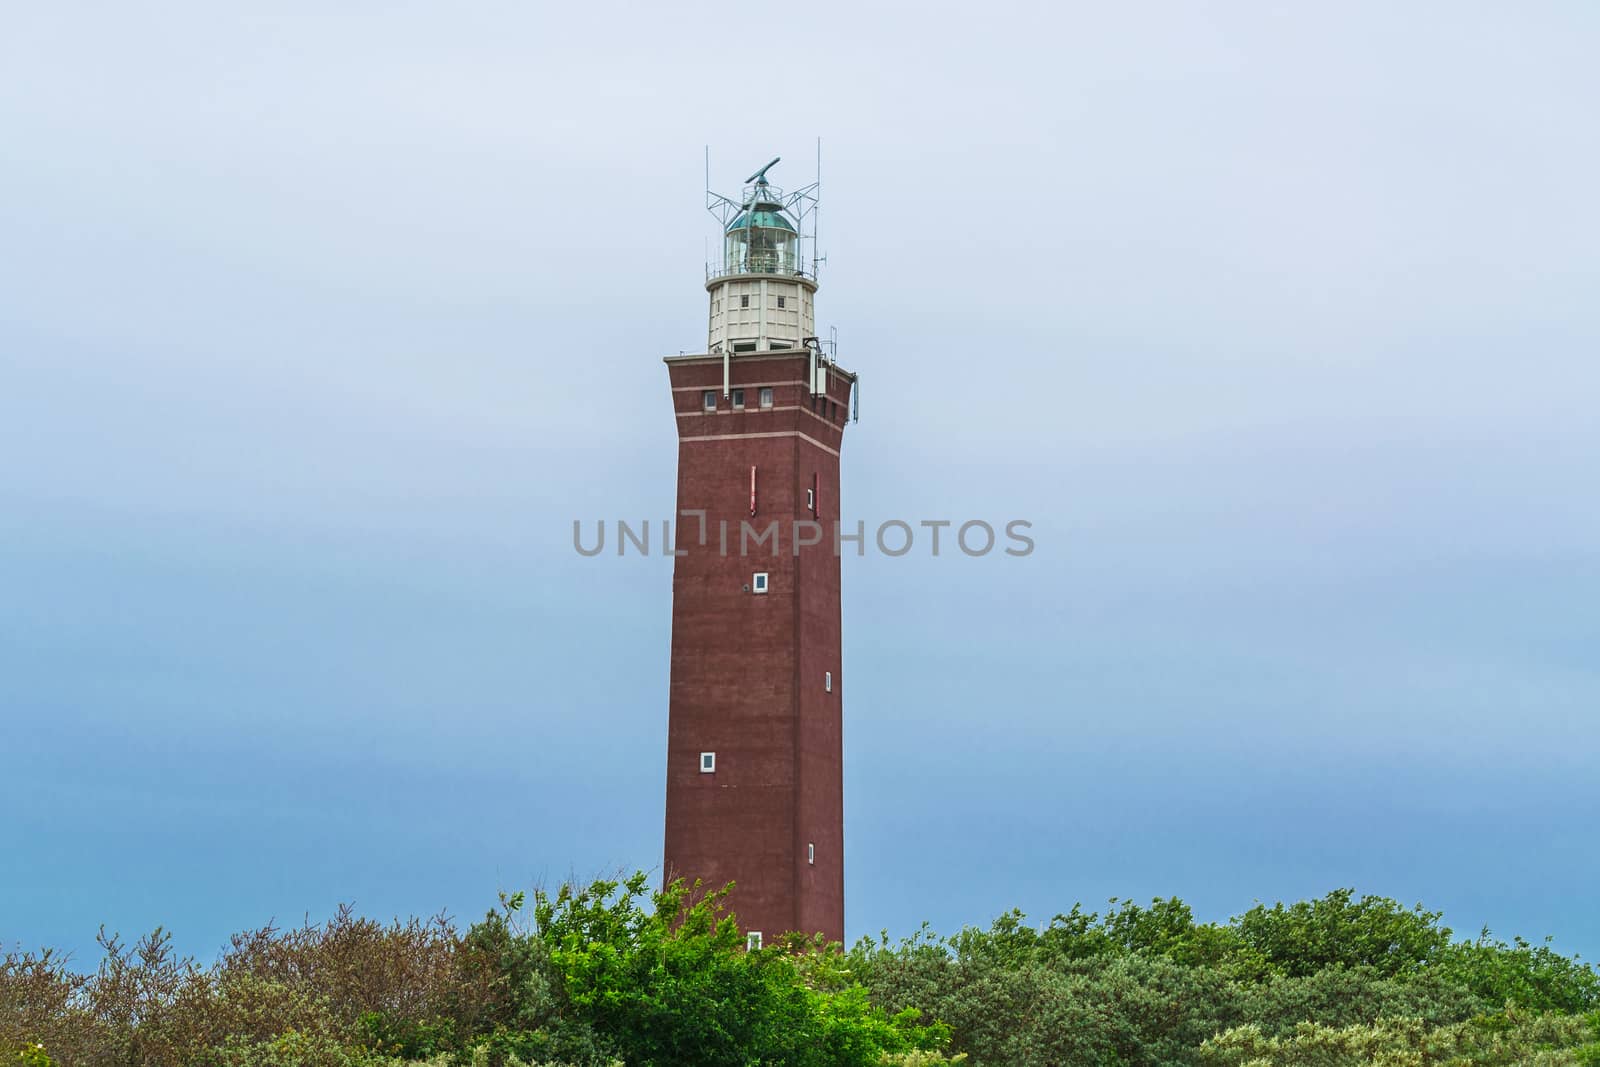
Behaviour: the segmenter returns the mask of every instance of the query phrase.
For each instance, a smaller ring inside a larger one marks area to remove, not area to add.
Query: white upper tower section
[[[750,177],[738,202],[707,190],[707,207],[721,224],[723,260],[706,265],[709,306],[708,352],[738,354],[804,348],[806,339],[815,337],[814,299],[816,290],[815,224],[818,182],[787,195],[769,182],[765,173],[780,160],[775,159]],[[803,241],[811,244],[812,259],[808,265],[802,253]],[[802,229],[809,220],[813,228],[809,235]]]

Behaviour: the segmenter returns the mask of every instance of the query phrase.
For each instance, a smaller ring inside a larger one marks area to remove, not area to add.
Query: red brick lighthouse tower
[[[664,868],[666,878],[698,879],[709,888],[736,883],[729,902],[752,943],[793,930],[843,940],[842,705],[840,563],[835,541],[840,495],[840,452],[855,376],[833,364],[831,348],[814,335],[816,185],[787,195],[767,181],[767,166],[750,178],[739,200],[707,194],[722,231],[724,259],[706,270],[710,305],[707,353],[666,358],[678,435],[677,552],[674,572]]]

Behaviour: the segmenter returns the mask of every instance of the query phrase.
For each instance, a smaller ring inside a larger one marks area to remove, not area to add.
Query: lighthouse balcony
[[[784,262],[775,258],[768,259],[762,258],[736,263],[708,264],[706,270],[706,281],[710,282],[727,277],[746,275],[791,278],[799,278],[815,282],[815,273],[806,270],[800,265],[792,261]]]

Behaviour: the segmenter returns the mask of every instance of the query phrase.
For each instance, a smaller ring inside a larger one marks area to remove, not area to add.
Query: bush
[[[54,1061],[46,1054],[44,1046],[40,1043],[30,1043],[18,1050],[15,1062],[23,1067],[54,1067]]]
[[[815,1067],[877,1064],[883,1055],[939,1045],[944,1031],[920,1025],[913,1013],[891,1017],[871,1003],[864,988],[822,968],[807,969],[786,946],[746,952],[734,918],[725,912],[726,889],[698,896],[680,882],[657,894],[648,894],[642,873],[624,882],[601,881],[579,891],[566,886],[555,896],[536,895],[534,936],[548,949],[550,963],[561,976],[572,1017],[602,1038],[607,1049],[632,1066],[698,1064],[707,1067],[742,1067],[757,1057],[763,1064]]]
[[[1416,1018],[1433,1027],[1462,1022],[1502,1005],[1428,971],[1403,979],[1384,977],[1371,966],[1345,967],[1337,964],[1301,978],[1273,975],[1240,989],[1239,1016],[1258,1026],[1267,1036],[1282,1036],[1293,1032],[1298,1024],[1309,1021],[1336,1028],[1373,1024],[1383,1018]]]
[[[1451,931],[1437,924],[1441,913],[1427,911],[1419,904],[1409,910],[1390,898],[1367,896],[1355,900],[1351,889],[1339,889],[1318,900],[1274,905],[1271,909],[1259,904],[1232,921],[1243,944],[1260,956],[1274,972],[1304,977],[1333,966],[1367,967],[1384,977],[1415,973],[1439,958],[1450,945]]]
[[[723,890],[706,893],[679,883],[653,894],[638,876],[525,897],[514,894],[463,932],[446,918],[377,924],[341,908],[328,923],[241,933],[210,967],[176,955],[161,929],[130,944],[101,932],[102,956],[93,974],[76,974],[51,952],[0,955],[0,1064],[76,1067],[620,1067],[857,1067],[1127,1065],[1220,1067],[1570,1064],[1600,1067],[1600,978],[1588,964],[1518,939],[1453,943],[1438,914],[1341,889],[1316,901],[1255,907],[1227,923],[1202,923],[1175,897],[1143,905],[1114,900],[1104,916],[1075,907],[1038,926],[1016,911],[942,939],[925,928],[899,942],[863,940],[849,951],[794,935],[747,952]]]
[[[1311,1022],[1300,1023],[1291,1035],[1270,1038],[1256,1025],[1235,1028],[1204,1043],[1199,1062],[1209,1067],[1426,1067],[1449,1064],[1458,1067],[1560,1067],[1582,1063],[1578,1046],[1589,1036],[1582,1019],[1551,1014],[1532,1015],[1510,1012],[1495,1017],[1443,1027],[1430,1027],[1420,1019],[1385,1019],[1372,1024],[1337,1028]]]
[[[1577,960],[1559,955],[1546,943],[1534,947],[1518,936],[1511,945],[1491,938],[1486,928],[1476,941],[1454,944],[1442,953],[1437,969],[1440,975],[1495,1004],[1513,1003],[1533,1010],[1579,1013],[1600,1008],[1600,975]]]
[[[1480,1032],[1461,1029],[1476,1019],[1520,1019],[1497,1039],[1527,1057],[1540,1050],[1518,1043],[1557,1038],[1568,1044],[1543,1050],[1577,1063],[1590,1053],[1570,1040],[1583,1024],[1545,1033],[1525,1013],[1572,1013],[1594,1007],[1597,976],[1589,966],[1526,942],[1453,944],[1437,913],[1339,889],[1316,901],[1256,907],[1226,924],[1196,923],[1189,908],[1177,899],[1155,900],[1147,907],[1116,899],[1104,917],[1076,907],[1037,928],[1019,911],[1005,914],[987,929],[969,928],[942,940],[925,929],[898,943],[862,940],[850,951],[849,966],[887,1011],[915,1005],[952,1027],[951,1048],[970,1054],[972,1067],[1074,1064],[1193,1064],[1244,1049],[1256,1064],[1314,1061],[1319,1048],[1341,1064],[1367,1047],[1377,1062],[1411,1062],[1402,1041],[1416,1028],[1436,1042]],[[1497,1055],[1492,1048],[1474,1048],[1480,1057]]]

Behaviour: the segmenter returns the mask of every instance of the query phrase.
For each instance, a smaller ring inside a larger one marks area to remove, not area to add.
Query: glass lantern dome
[[[784,213],[782,204],[775,200],[766,198],[767,186],[764,178],[758,185],[755,193],[725,230],[725,273],[771,273],[792,274],[797,271],[798,232]]]

